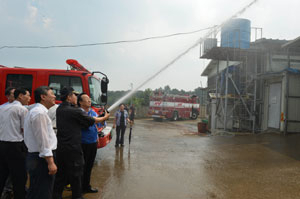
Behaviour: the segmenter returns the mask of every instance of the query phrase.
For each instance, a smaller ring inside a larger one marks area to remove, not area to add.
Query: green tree
[[[175,88],[171,90],[171,94],[177,95],[181,93],[180,92],[178,89]]]
[[[171,89],[169,85],[166,85],[163,90],[165,94],[169,94],[171,91]]]
[[[149,106],[150,98],[151,94],[152,96],[153,91],[149,88],[147,89],[143,92],[143,100],[144,98],[143,103],[142,105],[145,106]]]

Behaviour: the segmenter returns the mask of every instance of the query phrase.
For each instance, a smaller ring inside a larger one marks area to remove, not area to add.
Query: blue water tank
[[[250,48],[250,40],[251,28],[251,24],[250,20],[246,19],[238,18],[236,18],[231,20],[227,23],[221,28],[221,47],[228,47],[245,49]]]

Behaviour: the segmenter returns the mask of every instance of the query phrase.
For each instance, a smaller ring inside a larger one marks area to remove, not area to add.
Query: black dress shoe
[[[90,187],[92,188],[85,189],[84,188],[83,193],[97,193],[98,191],[98,189],[94,188]]]

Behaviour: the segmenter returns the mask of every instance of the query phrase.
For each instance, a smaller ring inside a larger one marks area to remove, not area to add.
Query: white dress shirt
[[[16,100],[13,102],[0,107],[0,141],[16,142],[20,142],[24,140],[23,128],[24,122],[25,117],[28,111],[19,101]]]
[[[53,130],[52,123],[48,115],[48,111],[46,107],[43,105],[39,103],[38,103],[30,110],[25,119],[24,128],[24,140],[29,152],[31,153],[35,152],[39,152],[39,156],[42,157],[46,157],[53,156],[52,150],[55,150],[57,147],[57,139],[55,134]]]
[[[8,103],[10,102],[5,102],[7,103],[2,103],[4,104],[0,105],[0,107],[3,106],[10,104]]]
[[[57,134],[56,118],[56,110],[58,107],[58,106],[56,103],[55,105],[51,107],[48,111],[48,115],[52,122],[52,125],[55,133]]]

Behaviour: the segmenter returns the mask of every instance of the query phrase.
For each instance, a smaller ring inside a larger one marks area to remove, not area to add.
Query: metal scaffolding
[[[215,95],[213,96],[215,105],[215,113],[211,113],[215,116],[214,129],[220,128],[222,124],[224,131],[251,131],[254,133],[259,128],[257,125],[257,116],[260,113],[256,113],[262,109],[257,107],[259,103],[256,102],[261,99],[260,90],[257,86],[262,81],[256,77],[259,70],[261,73],[262,64],[257,62],[262,60],[263,54],[260,49],[245,49],[225,47],[214,47],[205,52],[201,57],[206,59],[217,60],[216,68],[217,72],[216,76],[210,78],[215,78],[215,88],[209,88],[211,91],[214,90]],[[226,68],[220,71],[220,61],[226,62]],[[237,62],[233,65],[230,65],[231,62]]]
[[[225,47],[225,45],[218,47],[217,39],[213,37],[209,38],[210,45],[205,47],[205,43],[200,45],[200,58],[211,60],[202,74],[208,77],[208,86],[207,90],[210,95],[210,103],[211,129],[222,129],[226,131],[250,131],[254,133],[263,130],[279,131],[285,134],[292,132],[300,132],[300,116],[296,109],[291,108],[300,106],[300,69],[300,36],[293,41],[257,38],[257,31],[260,31],[262,37],[262,30],[255,27],[255,41],[250,43],[250,48],[240,48],[240,45],[235,46]]]

